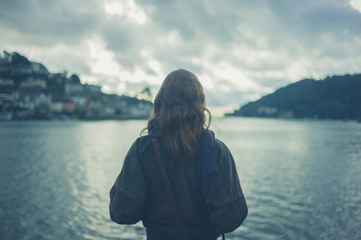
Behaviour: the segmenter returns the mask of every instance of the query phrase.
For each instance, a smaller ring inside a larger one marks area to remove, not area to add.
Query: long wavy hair
[[[170,153],[178,160],[186,160],[195,155],[198,149],[198,143],[204,132],[209,130],[211,119],[211,115],[208,109],[206,108],[205,97],[202,86],[196,75],[186,70],[180,69],[170,73],[163,82],[158,93],[155,98],[154,105],[154,109],[152,114],[148,121],[147,126],[142,132],[146,130],[151,131],[155,128],[159,127],[163,140]],[[205,111],[209,116],[207,123],[206,120]]]

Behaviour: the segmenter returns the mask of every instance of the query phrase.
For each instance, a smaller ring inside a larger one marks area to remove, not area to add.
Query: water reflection
[[[354,122],[345,123],[334,121],[288,121],[253,119],[229,119],[216,122],[223,127],[220,134],[231,149],[236,160],[239,173],[249,205],[249,216],[245,224],[248,228],[240,228],[235,235],[241,239],[357,239],[360,235],[360,223],[346,224],[359,218],[361,212],[360,197],[361,187],[356,183],[361,181],[360,175],[356,173],[355,169],[360,170],[361,151],[360,147],[361,126]],[[350,205],[357,206],[351,211],[346,205]]]
[[[231,119],[215,119],[216,135],[228,145],[235,159],[243,189],[249,205],[249,216],[242,227],[231,234],[226,234],[229,239],[361,239],[361,188],[359,184],[361,167],[361,124],[350,122],[346,123],[334,121],[290,121],[229,118]],[[140,222],[137,226],[120,226],[110,222],[108,214],[109,190],[121,168],[124,157],[130,146],[145,125],[145,121],[107,121],[103,122],[0,122],[0,178],[0,220],[2,224],[0,235],[5,239],[146,239]]]

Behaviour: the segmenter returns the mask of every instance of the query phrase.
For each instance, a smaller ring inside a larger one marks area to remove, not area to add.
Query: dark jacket
[[[242,192],[233,158],[229,150],[224,143],[216,139],[219,181],[222,193],[218,193],[212,186],[206,196],[203,195],[203,178],[199,163],[198,156],[183,162],[175,161],[167,151],[163,142],[159,140],[162,157],[180,213],[187,239],[208,240],[215,239],[222,233],[230,232],[239,227],[247,216],[248,211],[244,196]],[[131,147],[124,160],[123,167],[110,192],[110,216],[113,221],[120,224],[134,224],[142,220],[147,232],[147,239],[151,240],[172,239],[180,239],[174,211],[159,168],[150,136],[144,136],[137,139]]]

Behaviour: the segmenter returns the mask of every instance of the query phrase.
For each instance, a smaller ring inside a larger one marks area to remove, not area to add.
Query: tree
[[[72,74],[69,80],[71,82],[69,83],[76,84],[81,84],[80,79],[76,74]]]
[[[25,57],[16,52],[13,52],[11,55],[11,62],[14,66],[25,65],[29,65],[30,63],[30,61]]]

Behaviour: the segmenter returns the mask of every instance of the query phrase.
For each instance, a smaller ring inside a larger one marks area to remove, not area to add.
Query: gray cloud
[[[257,0],[253,1],[239,0],[214,1],[210,0],[192,1],[152,1],[140,0],[134,1],[139,11],[143,11],[146,17],[144,24],[140,24],[127,16],[130,10],[125,8],[123,15],[107,15],[103,6],[105,2],[93,0],[81,1],[64,0],[60,1],[24,0],[0,0],[0,45],[5,50],[23,50],[38,60],[44,59],[44,63],[59,69],[65,69],[86,75],[92,74],[94,61],[89,61],[89,40],[100,39],[105,51],[111,52],[115,62],[123,72],[129,72],[130,76],[140,70],[145,74],[138,82],[147,81],[147,76],[151,78],[158,77],[160,83],[168,72],[180,68],[186,68],[201,76],[207,76],[214,84],[207,90],[210,104],[219,105],[244,101],[252,96],[261,95],[268,91],[304,77],[323,77],[327,75],[360,72],[361,57],[357,53],[361,51],[361,13],[349,5],[349,0],[306,0],[302,1],[280,0]],[[116,85],[117,76],[111,75],[108,81],[110,90]],[[123,79],[119,77],[119,85],[128,82],[124,86],[132,88],[131,78]],[[158,61],[162,74],[150,65],[150,61]],[[234,72],[235,76],[226,76],[227,69]],[[107,84],[106,75],[100,75],[103,83]],[[227,85],[232,91],[222,90]],[[246,83],[251,87],[241,87]]]
[[[14,31],[19,32],[24,36],[27,37],[31,36],[32,39],[40,39],[42,43],[45,42],[51,43],[64,42],[71,44],[91,35],[96,29],[98,23],[102,16],[99,12],[100,6],[97,2],[92,0],[86,1],[75,1],[67,0],[57,1],[35,0],[1,0],[0,19],[2,27],[10,28]]]

